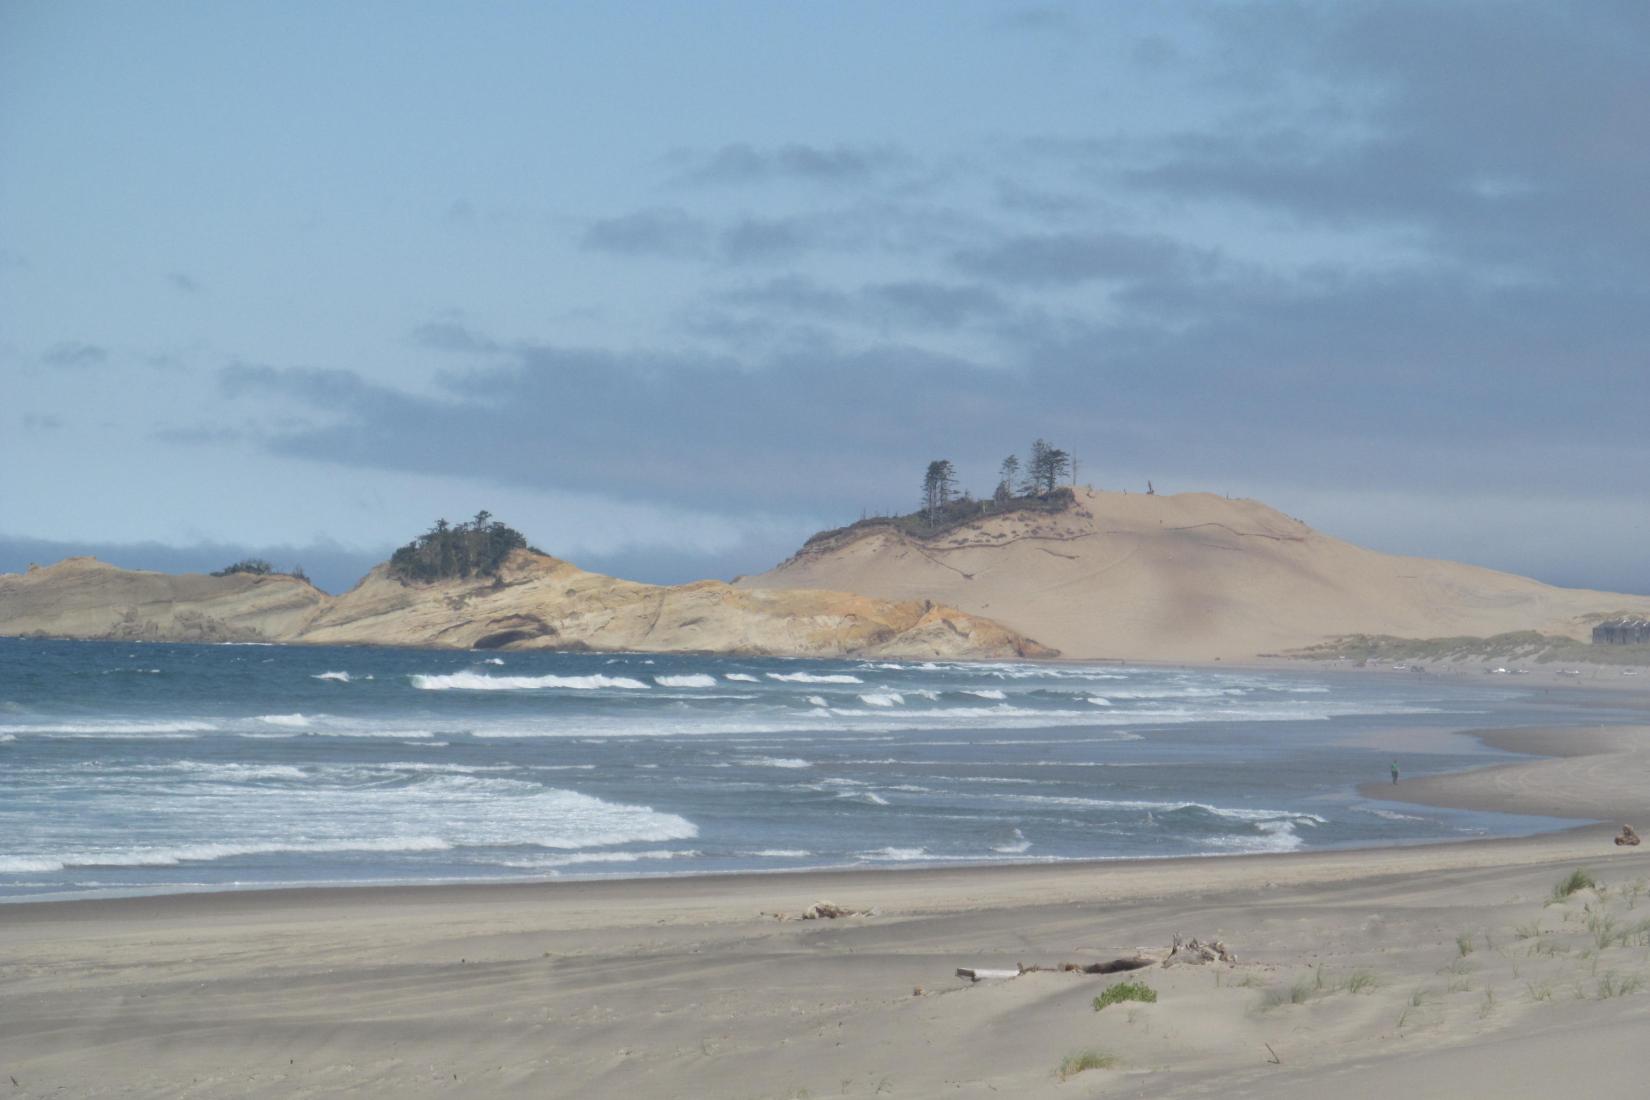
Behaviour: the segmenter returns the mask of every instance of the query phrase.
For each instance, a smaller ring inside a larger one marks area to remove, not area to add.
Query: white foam
[[[529,690],[556,688],[575,690],[597,690],[607,688],[630,690],[647,690],[649,685],[641,681],[626,677],[612,677],[601,674],[578,676],[543,675],[539,676],[492,676],[471,672],[459,672],[445,675],[431,675],[415,674],[410,677],[412,686],[421,690],[471,690],[494,691]]]
[[[800,849],[763,849],[740,854],[752,857],[765,858],[804,858],[812,855],[812,851]]]
[[[811,695],[806,698],[806,702],[815,707],[828,707],[829,703],[824,697],[817,695]]]
[[[494,657],[484,659],[481,663],[496,666],[502,666],[506,663],[502,658]]]
[[[692,858],[703,854],[695,850],[657,849],[641,851],[581,852],[566,855],[542,856],[528,859],[495,861],[498,865],[522,869],[546,869],[587,864],[629,863],[648,861],[663,861],[681,858]]]
[[[884,691],[862,694],[858,697],[868,705],[880,707],[890,707],[904,704],[904,698],[901,694],[891,691]]]
[[[1091,696],[1086,699],[1087,703],[1097,706],[1113,706],[1111,700],[1103,697],[1095,696]]]
[[[870,851],[857,852],[857,857],[864,860],[881,861],[909,861],[922,859],[928,856],[927,850],[921,847],[911,848],[898,848],[890,846]]]
[[[688,688],[707,688],[717,686],[717,681],[715,677],[707,674],[685,674],[683,675],[660,675],[653,678],[655,683],[663,687]]]
[[[311,677],[319,680],[349,683],[352,679],[351,674],[347,671],[327,671],[322,673],[314,675]]]
[[[758,677],[744,673],[728,673],[724,675],[726,680],[740,682],[760,682]]]
[[[113,720],[8,726],[8,731],[13,734],[35,734],[59,737],[76,737],[93,739],[110,738],[139,739],[152,736],[164,739],[178,739],[177,735],[210,732],[217,728],[211,723],[196,721],[126,721]]]
[[[766,674],[768,678],[776,681],[819,684],[857,684],[865,682],[860,678],[850,674],[815,674],[803,672],[799,673],[770,673]]]
[[[888,800],[875,792],[867,791],[840,791],[836,797],[863,802],[868,804],[885,806],[889,804]]]
[[[202,779],[240,782],[261,779],[306,780],[311,777],[300,768],[288,765],[203,762],[187,760],[157,765],[133,765],[130,770],[142,772],[154,771],[163,772],[177,772]]]
[[[967,689],[963,693],[979,697],[979,698],[997,701],[1003,701],[1006,697],[1005,693],[998,689]]]
[[[798,758],[764,757],[740,758],[734,762],[742,765],[751,766],[790,769],[808,768],[812,766],[811,762]]]
[[[1014,828],[1013,833],[1013,839],[991,847],[992,851],[1001,854],[1018,854],[1029,850],[1032,845],[1019,828]]]
[[[257,720],[272,725],[285,728],[306,728],[315,721],[299,712],[290,714],[264,715],[257,716]]]

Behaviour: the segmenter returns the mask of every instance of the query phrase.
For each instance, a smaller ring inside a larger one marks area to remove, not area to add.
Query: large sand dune
[[[768,573],[738,581],[743,587],[818,587],[896,599],[927,598],[997,620],[1060,650],[1068,657],[1197,660],[1246,658],[1311,645],[1332,637],[1359,633],[1421,638],[1531,631],[1584,638],[1590,625],[1583,617],[1625,610],[1650,612],[1650,597],[1557,588],[1530,579],[1464,564],[1378,553],[1328,536],[1259,502],[1206,494],[1146,495],[1077,489],[1073,508],[1054,514],[1019,512],[974,521],[931,540],[916,539],[891,527],[867,527],[819,540]]]

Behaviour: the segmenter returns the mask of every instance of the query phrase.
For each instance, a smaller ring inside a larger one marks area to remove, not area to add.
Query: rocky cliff
[[[830,657],[850,655],[958,659],[1053,655],[1053,651],[995,622],[919,599],[893,601],[819,589],[746,591],[713,580],[678,586],[647,585],[591,573],[546,555],[515,550],[495,576],[410,584],[380,565],[351,590],[335,598],[298,579],[280,575],[178,576],[120,569],[89,558],[75,558],[22,574],[0,575],[0,634],[163,641],[241,641],[524,649],[537,648],[671,652],[678,651]]]

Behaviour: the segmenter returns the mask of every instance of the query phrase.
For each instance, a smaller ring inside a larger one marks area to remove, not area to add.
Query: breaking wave
[[[436,691],[455,690],[490,691],[511,691],[544,689],[595,690],[610,688],[628,690],[646,690],[650,685],[636,679],[598,674],[579,676],[548,675],[534,676],[494,676],[471,672],[460,672],[444,675],[413,674],[410,678],[412,686],[420,690]]]

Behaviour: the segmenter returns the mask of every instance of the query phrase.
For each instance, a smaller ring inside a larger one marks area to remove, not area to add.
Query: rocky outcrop
[[[1053,656],[1054,651],[987,619],[919,599],[894,601],[817,589],[745,591],[714,580],[679,586],[646,585],[591,573],[546,555],[515,550],[495,576],[412,584],[380,565],[351,590],[334,598],[300,580],[280,575],[180,576],[123,570],[81,557],[21,575],[0,575],[0,634],[166,641],[257,641],[498,649],[573,649],[834,657],[851,655],[956,659]]]

